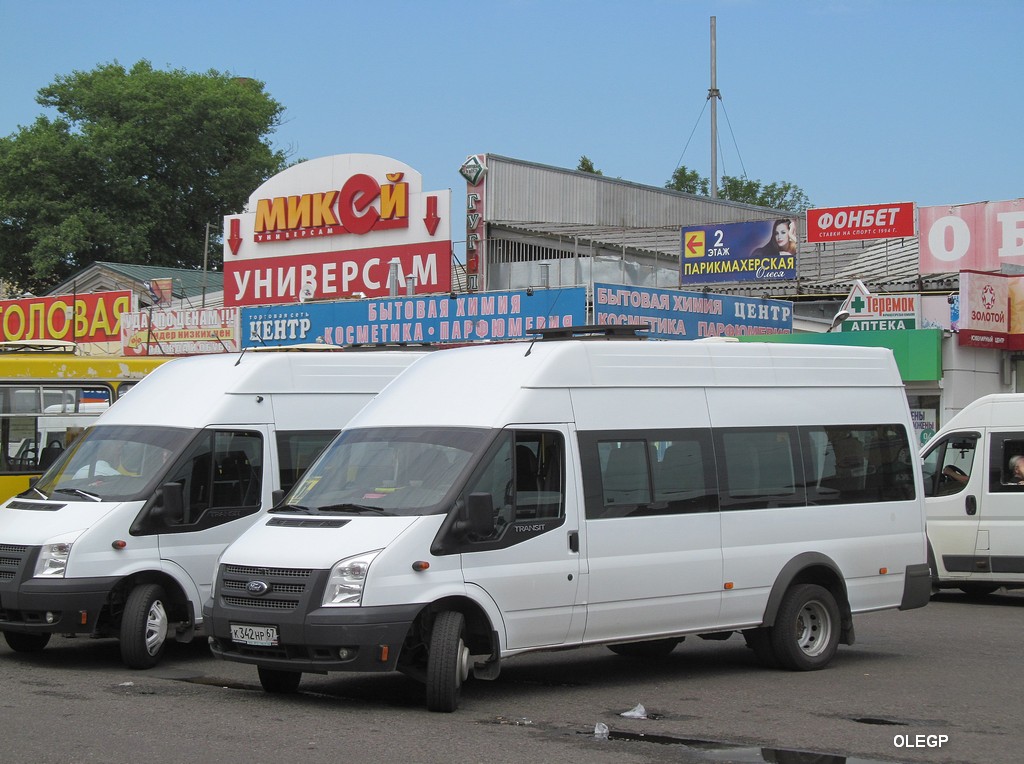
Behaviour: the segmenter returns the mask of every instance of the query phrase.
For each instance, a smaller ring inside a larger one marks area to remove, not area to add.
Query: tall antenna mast
[[[711,16],[710,21],[710,72],[711,78],[708,93],[708,98],[711,102],[711,163],[710,194],[713,199],[718,197],[717,180],[717,99],[720,99],[720,93],[717,87],[716,62],[716,16]]]

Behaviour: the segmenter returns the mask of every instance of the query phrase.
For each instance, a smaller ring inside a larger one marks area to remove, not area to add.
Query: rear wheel
[[[169,619],[165,606],[165,591],[159,584],[145,584],[134,588],[129,594],[122,617],[120,632],[120,645],[123,662],[132,669],[147,669],[157,665],[162,657],[169,628]]]
[[[465,643],[465,621],[462,613],[455,611],[443,611],[435,619],[431,635],[427,663],[426,694],[427,706],[430,711],[443,712],[453,712],[458,708],[462,686],[469,675],[470,652]]]
[[[266,692],[277,694],[290,694],[297,691],[302,676],[300,672],[271,669],[259,666],[257,668],[261,685]]]
[[[9,647],[16,652],[31,653],[42,651],[49,642],[51,635],[48,633],[32,633],[4,632],[5,639]]]
[[[670,654],[682,640],[681,638],[667,638],[664,639],[608,645],[609,650],[620,656],[651,659],[664,657]]]
[[[784,596],[771,631],[771,638],[774,655],[782,667],[802,671],[821,669],[829,663],[836,653],[840,634],[839,609],[832,594],[823,587],[811,584],[800,584],[789,589]]]

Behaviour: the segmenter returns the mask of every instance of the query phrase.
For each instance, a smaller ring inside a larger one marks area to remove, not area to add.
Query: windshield
[[[148,498],[166,473],[174,458],[195,435],[195,430],[160,427],[124,426],[96,426],[86,430],[22,497],[29,498],[57,498],[68,501],[121,501]]]
[[[481,452],[493,434],[489,431],[460,428],[377,428],[344,431],[310,468],[286,499],[285,505],[275,511],[294,511],[366,514],[422,515],[447,511],[443,501],[476,455]]]

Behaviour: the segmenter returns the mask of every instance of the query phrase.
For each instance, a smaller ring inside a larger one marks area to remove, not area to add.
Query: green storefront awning
[[[869,331],[821,333],[806,332],[790,334],[742,336],[739,340],[747,342],[777,342],[807,344],[884,347],[892,350],[902,378],[904,382],[919,381],[938,381],[942,375],[941,353],[942,329],[922,329],[916,330]]]

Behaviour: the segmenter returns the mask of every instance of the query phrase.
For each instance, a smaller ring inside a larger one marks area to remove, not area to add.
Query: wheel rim
[[[822,603],[815,599],[806,603],[801,610],[797,618],[797,643],[801,651],[809,657],[814,657],[823,653],[828,647],[831,640],[832,624],[828,611]]]
[[[458,648],[456,668],[456,685],[459,686],[468,679],[470,666],[470,650],[465,646],[464,642],[461,638],[458,643]]]
[[[144,639],[147,651],[150,655],[156,655],[165,641],[168,630],[168,621],[165,609],[161,601],[156,599],[151,606],[147,614]]]

